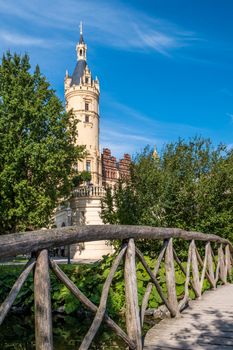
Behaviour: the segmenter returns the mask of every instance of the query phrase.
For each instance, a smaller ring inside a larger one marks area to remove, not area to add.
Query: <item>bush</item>
[[[113,261],[115,256],[105,256],[102,261],[87,265],[61,265],[62,269],[74,283],[94,304],[98,305],[100,300],[103,285],[110,270]],[[51,289],[52,307],[53,311],[62,310],[67,314],[71,314],[79,312],[84,312],[84,308],[81,304],[62,283],[60,283],[51,271]],[[112,316],[118,316],[124,312],[125,308],[125,294],[124,277],[123,262],[122,262],[115,275],[110,289],[107,306],[108,313]],[[12,266],[2,265],[0,268],[1,281],[0,279],[0,303],[5,299],[18,276],[23,269],[19,266]],[[31,272],[28,278],[13,305],[17,307],[23,307],[27,310],[33,310],[34,305],[33,296],[33,276]],[[137,262],[137,269],[138,293],[139,304],[141,304],[146,287],[150,279],[141,262]],[[182,299],[184,292],[185,276],[176,264],[175,267],[177,298]],[[161,298],[154,286],[149,301],[148,308],[156,308],[162,304]],[[167,294],[164,262],[162,262],[157,278],[164,293]],[[148,265],[153,269],[157,260],[145,256]],[[204,291],[210,287],[209,283],[205,280],[204,285]],[[191,290],[190,294],[193,299],[195,297]],[[186,268],[186,263],[183,263],[184,268]]]

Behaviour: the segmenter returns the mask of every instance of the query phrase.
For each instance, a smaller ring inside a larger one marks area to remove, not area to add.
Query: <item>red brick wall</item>
[[[124,158],[119,160],[119,167],[118,165],[119,171],[119,177],[123,179],[128,179],[130,176],[130,172],[131,158],[129,154],[124,154]]]
[[[110,149],[106,148],[103,149],[102,158],[102,169],[103,183],[105,183],[107,181],[117,181],[117,167],[116,158],[111,155],[111,153]]]
[[[111,155],[111,150],[107,148],[103,148],[102,159],[102,172],[103,186],[107,183],[112,183],[112,184],[116,183],[119,178],[129,178],[130,174],[130,170],[131,158],[129,154],[124,154],[124,158],[120,159],[118,163],[117,164],[116,157],[115,157]]]

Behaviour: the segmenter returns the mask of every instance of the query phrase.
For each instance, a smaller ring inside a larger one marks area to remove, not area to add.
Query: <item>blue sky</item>
[[[179,136],[185,138],[200,135],[211,138],[215,144],[222,142],[231,147],[233,143],[233,30],[232,22],[233,0],[139,0],[124,1],[76,0],[31,0],[0,0],[0,55],[8,49],[20,53],[29,52],[33,68],[37,62],[59,96],[63,99],[63,84],[66,68],[71,75],[76,62],[75,45],[79,38],[79,23],[82,19],[84,26],[84,38],[88,46],[88,63],[93,75],[99,77],[101,90],[101,147],[111,147],[113,155],[121,156],[125,152],[134,153],[141,150],[146,144],[155,145],[160,149],[167,142],[175,141]]]

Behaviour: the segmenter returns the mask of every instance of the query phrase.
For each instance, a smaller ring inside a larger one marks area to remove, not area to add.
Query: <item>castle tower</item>
[[[81,172],[85,170],[90,172],[92,177],[91,182],[94,186],[100,186],[102,182],[101,172],[102,174],[99,146],[99,99],[100,91],[98,78],[93,79],[91,72],[87,64],[87,46],[83,37],[82,22],[80,25],[80,39],[76,46],[77,56],[77,62],[72,76],[69,76],[68,72],[66,72],[65,81],[65,90],[66,108],[68,112],[72,109],[79,122],[77,126],[78,134],[77,145],[85,145],[88,153],[84,160],[78,162],[77,167],[78,171]]]
[[[77,128],[78,133],[77,144],[86,146],[87,156],[81,161],[77,161],[77,169],[79,173],[86,170],[91,173],[91,184],[83,184],[72,191],[68,202],[58,207],[55,216],[55,223],[57,227],[72,225],[82,226],[83,225],[99,225],[103,224],[101,217],[101,201],[106,192],[106,187],[112,187],[116,186],[119,178],[126,178],[130,175],[129,170],[131,159],[129,155],[125,154],[123,159],[117,162],[115,157],[111,156],[111,150],[106,148],[101,157],[99,149],[99,103],[100,91],[98,78],[93,79],[91,72],[87,64],[87,46],[84,40],[82,27],[82,23],[80,26],[80,39],[76,46],[77,56],[77,62],[73,73],[70,77],[67,71],[64,82],[65,88],[66,111],[72,110],[78,121]],[[71,245],[70,251],[74,259],[99,259],[104,255],[113,253],[113,247],[105,241],[96,241],[75,245]]]

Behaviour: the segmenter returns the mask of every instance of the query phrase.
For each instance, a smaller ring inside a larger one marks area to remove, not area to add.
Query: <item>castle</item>
[[[82,24],[80,24],[80,39],[76,46],[77,56],[77,62],[74,70],[71,76],[66,72],[64,83],[66,107],[67,111],[73,110],[74,115],[79,121],[77,125],[78,134],[77,145],[86,145],[87,156],[81,161],[79,161],[74,165],[78,173],[87,172],[91,174],[91,180],[77,187],[72,193],[69,202],[66,206],[61,206],[57,209],[55,222],[57,227],[73,225],[103,224],[100,217],[101,205],[101,199],[105,193],[106,187],[112,187],[116,186],[119,179],[128,177],[131,158],[129,154],[125,154],[123,159],[117,160],[111,153],[110,149],[104,148],[101,155],[99,146],[100,118],[99,110],[100,88],[99,79],[93,77],[87,63],[87,47],[83,35]],[[102,257],[101,256],[112,252],[112,248],[105,242],[90,242],[73,248],[71,253],[74,258],[91,259]]]

